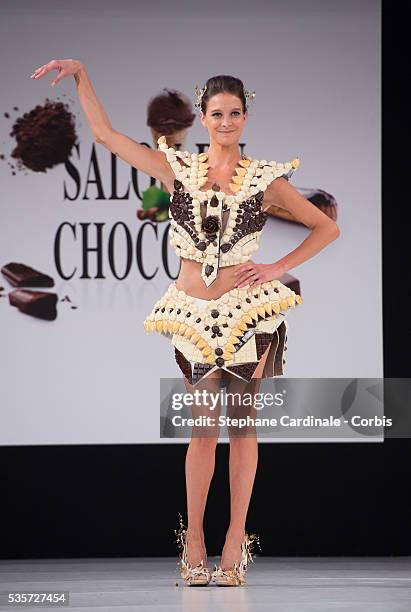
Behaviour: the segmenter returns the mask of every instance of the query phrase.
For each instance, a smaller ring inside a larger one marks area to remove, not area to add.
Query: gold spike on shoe
[[[259,537],[255,534],[248,535],[247,532],[241,546],[242,557],[239,566],[236,562],[233,567],[228,569],[223,570],[220,566],[215,565],[215,569],[211,575],[212,580],[219,586],[242,586],[246,584],[245,574],[247,570],[249,561],[254,563],[253,556],[253,548],[256,542],[261,550],[259,539]]]
[[[202,561],[194,567],[191,566],[188,561],[187,550],[187,530],[183,523],[181,513],[179,513],[179,528],[175,532],[180,553],[179,557],[180,571],[182,578],[187,586],[204,586],[208,585],[211,579],[211,575],[208,567],[204,566],[204,560],[200,560]]]

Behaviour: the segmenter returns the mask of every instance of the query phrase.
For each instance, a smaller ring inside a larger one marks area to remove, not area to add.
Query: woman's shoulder
[[[288,160],[284,159],[267,160],[265,159],[252,159],[250,164],[254,165],[254,177],[259,178],[261,182],[267,186],[275,180],[276,178],[283,177],[288,181],[300,164],[300,158],[297,156]]]
[[[162,136],[157,140],[158,149],[164,152],[169,162],[177,162],[178,166],[181,166],[181,162],[188,166],[190,166],[194,160],[194,162],[205,163],[208,157],[206,152],[197,153],[186,150],[182,151],[174,148],[174,147],[167,144],[166,136]],[[300,158],[297,156],[289,160],[272,160],[268,161],[264,159],[258,159],[248,155],[242,155],[244,166],[248,165],[252,165],[268,172],[277,171],[286,169],[288,171],[289,169],[296,170],[299,166],[300,162]]]
[[[283,177],[289,180],[300,164],[300,160],[298,156],[286,161],[259,159],[243,154],[239,164],[241,168],[236,168],[238,188],[242,195],[242,185],[252,191],[264,191],[271,182],[277,178]],[[204,152],[200,153],[192,153],[186,150],[180,151],[167,144],[166,136],[162,136],[157,141],[159,150],[163,152],[174,173],[175,177],[187,186],[192,182],[199,182],[200,188],[202,180],[206,181],[208,154]],[[232,189],[237,188],[235,184]]]
[[[287,168],[289,167],[294,169],[294,170],[298,168],[300,163],[300,159],[298,155],[290,159],[278,158],[272,160],[260,159],[256,159],[253,161],[257,161],[259,167],[269,170],[273,168],[274,170]]]
[[[168,162],[174,173],[175,178],[182,182],[183,184],[188,186],[188,183],[192,182],[196,179],[200,179],[206,175],[208,166],[207,161],[208,157],[208,153],[191,153],[186,150],[182,151],[168,145],[165,136],[161,136],[158,140],[158,149],[164,153]]]
[[[166,136],[161,136],[157,141],[158,146],[158,150],[163,151],[166,155],[168,161],[176,161],[178,160],[189,164],[191,159],[192,160],[199,158],[201,162],[201,158],[207,159],[207,153],[192,153],[186,150],[182,151],[178,149],[176,149],[172,146],[167,144]]]

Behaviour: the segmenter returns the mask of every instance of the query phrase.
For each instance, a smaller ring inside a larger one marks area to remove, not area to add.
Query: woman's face
[[[213,95],[208,101],[205,115],[201,110],[200,117],[202,123],[207,129],[209,133],[210,141],[223,146],[227,146],[238,143],[248,114],[243,112],[242,106],[240,98],[231,93],[223,92]]]

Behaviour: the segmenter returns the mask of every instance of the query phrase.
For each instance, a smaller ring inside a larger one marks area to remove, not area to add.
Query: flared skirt
[[[288,325],[285,317],[288,309],[302,303],[302,297],[277,280],[260,284],[249,292],[248,286],[228,291],[217,299],[207,300],[196,298],[177,288],[175,282],[171,283],[166,292],[156,303],[144,322],[145,332],[157,332],[170,339],[174,348],[176,361],[187,380],[193,385],[219,368],[245,381],[250,381],[263,355],[268,351],[261,378],[270,378],[283,374],[284,370]]]

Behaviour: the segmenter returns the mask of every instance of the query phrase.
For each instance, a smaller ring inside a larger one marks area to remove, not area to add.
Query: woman
[[[247,100],[252,97],[239,79],[228,76],[212,77],[202,90],[197,90],[197,100],[202,124],[208,131],[210,142],[208,152],[199,155],[179,152],[167,146],[165,137],[159,138],[159,151],[151,150],[115,130],[96,96],[83,64],[76,60],[52,60],[35,71],[30,77],[37,80],[53,70],[58,70],[53,86],[66,76],[74,75],[81,104],[96,141],[136,168],[161,181],[172,195],[170,209],[172,243],[182,260],[179,276],[155,306],[143,325],[147,331],[157,331],[171,337],[175,350],[176,359],[184,374],[186,388],[218,386],[222,375],[236,388],[251,384],[254,393],[262,377],[282,374],[287,325],[282,311],[302,302],[301,298],[277,280],[281,275],[308,260],[340,235],[337,224],[302,196],[287,181],[298,165],[298,159],[285,164],[254,160],[239,153],[239,142],[247,117]],[[188,525],[186,530],[180,519],[180,529],[176,531],[181,549],[181,573],[187,585],[202,585],[210,583],[211,575],[207,567],[203,528],[203,518],[209,486],[212,478],[218,433],[217,431],[193,432],[186,459]],[[245,573],[255,538],[245,533],[245,523],[257,465],[257,441],[255,435],[230,437],[230,479],[231,515],[220,564],[212,574],[218,586],[245,585]],[[307,238],[295,249],[274,263],[256,264],[250,258],[251,251],[256,250],[266,214],[263,210],[273,205],[286,209],[311,230]],[[204,406],[193,406],[194,415],[204,410]]]

